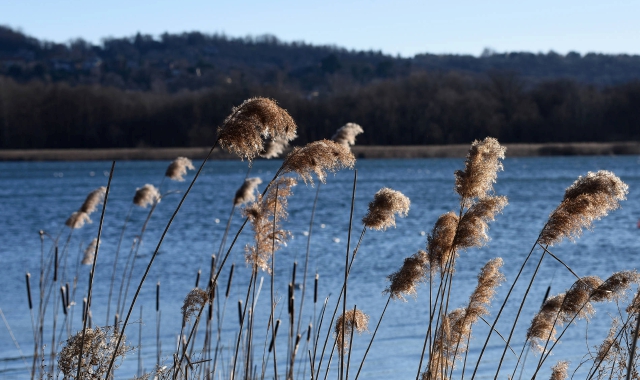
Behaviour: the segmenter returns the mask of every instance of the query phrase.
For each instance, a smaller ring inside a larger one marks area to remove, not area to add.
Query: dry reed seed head
[[[275,158],[281,155],[288,146],[289,145],[289,141],[283,138],[277,138],[266,141],[264,144],[264,149],[259,153],[260,157],[267,159]]]
[[[255,192],[258,185],[262,183],[262,179],[256,177],[245,179],[243,183],[240,188],[236,191],[233,203],[236,206],[255,201]]]
[[[481,270],[478,276],[478,283],[470,298],[469,303],[466,309],[466,314],[465,319],[467,324],[472,325],[482,316],[489,314],[488,307],[495,295],[498,287],[506,280],[504,276],[500,271],[504,261],[500,258],[495,258],[486,263]]]
[[[596,312],[595,311],[591,303],[591,295],[599,286],[603,284],[602,280],[596,276],[585,276],[576,281],[566,293],[563,304],[561,305],[560,312],[560,317],[564,323],[572,320],[576,315],[579,320],[583,318],[587,319]]]
[[[619,322],[615,317],[612,321],[612,324],[607,336],[599,346],[597,346],[598,351],[595,358],[596,362],[601,362],[610,360],[621,348],[620,344],[615,338]]]
[[[438,270],[443,271],[452,253],[455,254],[455,250],[451,251],[459,220],[458,216],[453,212],[449,212],[440,216],[434,225],[432,231],[427,238],[427,246],[428,258],[431,274]]]
[[[91,214],[96,210],[98,205],[102,202],[106,193],[106,187],[103,186],[89,193],[81,207],[79,211],[87,214]]]
[[[469,325],[464,322],[465,318],[465,309],[459,308],[442,317],[442,321],[436,332],[433,345],[432,355],[429,359],[428,370],[432,374],[432,378],[439,379],[443,379],[441,371],[444,368],[453,368],[456,360],[467,350],[465,339],[470,333]]]
[[[637,283],[640,279],[640,275],[634,270],[625,271],[617,272],[612,275],[606,280],[596,289],[591,292],[591,301],[598,302],[616,300],[623,297],[632,284]]]
[[[194,315],[199,312],[200,309],[204,307],[209,298],[207,291],[199,288],[195,288],[191,290],[185,298],[181,309],[183,317],[183,321],[187,321]]]
[[[573,241],[580,236],[583,228],[590,229],[594,220],[597,220],[607,215],[609,211],[619,208],[619,202],[626,199],[629,187],[610,171],[599,171],[595,173],[590,172],[585,176],[579,177],[566,191],[562,202],[551,214],[548,221],[543,230],[539,239],[540,244],[551,245],[559,242],[565,237]]]
[[[369,316],[365,314],[360,310],[356,309],[356,310],[351,309],[346,311],[346,313],[340,315],[335,322],[334,332],[336,344],[339,348],[342,343],[342,350],[339,352],[346,353],[349,346],[349,338],[354,331],[362,333],[368,330]]]
[[[364,132],[361,126],[355,123],[348,123],[343,126],[339,128],[336,132],[331,138],[331,140],[348,147],[355,145],[356,136]]]
[[[368,213],[363,217],[362,221],[365,227],[378,230],[384,230],[391,226],[395,226],[395,215],[397,214],[401,217],[407,216],[410,206],[410,199],[400,192],[389,188],[383,188],[374,195],[374,199],[369,204],[368,209]]]
[[[134,204],[145,209],[148,205],[152,205],[160,201],[161,195],[159,191],[156,187],[151,184],[145,184],[142,188],[137,188],[133,200]]]
[[[65,225],[73,229],[78,229],[84,226],[85,222],[87,223],[91,223],[91,219],[90,219],[88,214],[84,212],[80,211],[79,211],[72,213],[70,217],[66,220]]]
[[[405,296],[408,295],[416,296],[417,292],[416,289],[420,281],[422,281],[425,277],[428,260],[427,253],[421,250],[409,257],[405,258],[401,269],[388,276],[388,278],[391,283],[384,292],[390,294],[391,298],[398,299],[406,301]]]
[[[172,161],[165,172],[165,176],[172,180],[181,182],[185,180],[183,176],[187,174],[187,170],[195,170],[191,160],[185,157],[178,157],[173,161]]]
[[[81,264],[84,265],[91,265],[94,263],[95,255],[96,248],[98,243],[98,239],[94,238],[91,242],[86,248],[84,252],[84,255]]]
[[[496,214],[501,212],[508,203],[506,196],[489,196],[478,200],[465,212],[460,220],[453,245],[457,249],[464,249],[472,247],[479,247],[484,245],[489,239],[487,234],[488,222],[493,221]]]
[[[295,179],[288,177],[280,177],[270,186],[265,196],[259,196],[257,201],[253,202],[243,209],[244,216],[248,217],[251,223],[254,234],[254,245],[245,247],[245,259],[248,263],[257,265],[261,269],[270,273],[270,268],[269,263],[273,253],[286,243],[291,234],[287,231],[281,228],[281,223],[288,218],[287,207],[287,198],[292,195],[292,188],[297,183]]]
[[[640,313],[640,287],[639,287],[631,302],[626,309],[626,312],[629,314]]]
[[[548,337],[552,341],[556,340],[555,336],[556,332],[555,326],[556,318],[564,301],[565,294],[563,293],[556,296],[548,298],[542,306],[539,312],[534,317],[527,331],[526,339],[531,343],[532,348],[542,351],[543,347],[540,343],[544,343]]]
[[[266,98],[256,97],[244,101],[240,106],[234,108],[218,130],[218,136],[221,147],[229,150],[242,158],[246,158],[250,161],[264,150],[264,144],[263,139],[280,140],[288,142],[295,139],[297,126],[287,111],[278,106],[274,100]]]
[[[488,137],[481,141],[477,140],[473,142],[466,158],[464,170],[459,170],[455,172],[455,190],[461,196],[463,207],[469,207],[473,199],[487,196],[493,189],[493,185],[496,181],[497,176],[497,172],[503,169],[501,160],[504,159],[506,148],[501,146],[495,138]]]
[[[302,178],[305,184],[309,183],[313,185],[312,173],[315,173],[320,182],[325,183],[327,172],[335,172],[344,168],[352,168],[355,164],[355,158],[350,149],[333,141],[324,139],[310,143],[301,148],[295,147],[287,156],[283,164],[282,173],[296,172]]]
[[[551,380],[565,380],[568,376],[568,372],[569,362],[567,361],[560,361],[556,363],[556,364],[552,369],[552,373],[550,379]]]
[[[83,342],[83,334],[81,330],[67,340],[58,357],[58,365],[60,370],[64,375],[65,379],[75,378],[78,370],[80,352],[82,351],[82,362],[80,379],[101,379],[105,377],[112,356],[116,357],[113,369],[117,369],[121,361],[132,348],[125,344],[126,336],[122,337],[122,344],[115,351],[116,343],[120,335],[112,326],[106,327],[85,328],[84,345]]]

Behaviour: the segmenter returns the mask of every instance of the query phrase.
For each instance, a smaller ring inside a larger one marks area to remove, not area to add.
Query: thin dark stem
[[[356,305],[354,305],[352,321],[352,332],[350,338],[348,356],[346,368],[346,371],[345,380],[348,380],[349,371],[351,355],[353,343],[353,339],[355,334],[356,320],[356,313],[357,309]],[[346,316],[342,319],[346,319]]]
[[[357,168],[354,172],[354,176],[351,202],[350,215],[348,229],[347,248],[345,258],[344,283],[343,309],[342,330],[345,331],[346,319],[346,312],[347,294],[348,284],[349,264],[349,260],[351,237],[355,199],[356,188],[357,178]],[[340,380],[345,376],[343,374],[344,370],[344,354],[341,353],[344,348],[344,340],[345,336],[344,332],[342,335],[342,340],[340,343],[341,352],[340,357],[340,368],[339,366]]]
[[[233,365],[231,374],[230,378],[231,380],[235,379],[235,375],[238,356],[239,348],[241,343],[241,339],[243,334],[243,328],[245,319],[247,314],[247,310],[251,293],[252,286],[257,276],[257,268],[255,264],[254,264],[247,292],[244,308],[241,316],[240,325],[237,342],[236,343],[235,352],[233,360]]]
[[[384,316],[391,299],[391,295],[389,295],[389,296],[376,326],[373,333],[360,364],[357,372],[355,378],[357,380],[361,371],[369,351],[372,345],[382,320]]]
[[[275,267],[275,235],[277,216],[277,212],[278,192],[279,188],[276,183],[275,197],[276,201],[274,205],[274,215],[272,247],[271,268],[271,301],[270,314],[271,321],[275,321],[274,313],[275,303],[274,287]],[[278,380],[277,371],[276,341],[275,323],[271,323],[272,331],[273,352],[274,370],[274,379]]]

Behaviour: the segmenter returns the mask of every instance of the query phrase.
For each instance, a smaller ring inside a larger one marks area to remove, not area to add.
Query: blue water
[[[597,275],[604,278],[616,271],[640,267],[640,231],[640,158],[636,156],[618,157],[507,158],[495,186],[496,193],[508,196],[509,204],[490,226],[490,240],[485,247],[460,252],[451,297],[451,307],[463,306],[476,283],[477,271],[491,258],[502,256],[507,282],[499,289],[490,322],[523,260],[528,253],[548,215],[562,198],[564,189],[580,175],[602,169],[611,170],[630,186],[628,200],[574,243],[564,242],[552,248],[578,275]],[[65,242],[70,231],[63,225],[67,217],[80,206],[91,189],[106,185],[111,162],[0,163],[1,298],[0,307],[30,367],[33,349],[33,337],[24,277],[30,271],[32,294],[37,305],[41,249],[39,229]],[[198,270],[208,277],[211,253],[216,253],[231,209],[231,202],[247,171],[247,162],[209,162],[170,228],[143,289],[126,332],[131,346],[138,346],[140,327],[142,331],[141,366],[150,370],[156,362],[156,337],[155,286],[161,281],[161,335],[163,358],[169,362],[181,327],[180,309],[185,296],[194,286]],[[410,214],[385,232],[367,231],[350,275],[347,305],[356,306],[371,316],[370,331],[375,327],[387,298],[382,292],[388,284],[385,277],[400,267],[404,258],[425,247],[426,236],[439,214],[460,208],[453,190],[453,172],[463,167],[463,159],[424,159],[416,160],[362,160],[357,163],[358,175],[352,240],[356,241],[362,229],[361,220],[374,193],[384,186],[399,190],[411,199]],[[312,236],[308,278],[320,273],[318,313],[322,302],[328,295],[331,312],[343,278],[353,174],[351,170],[328,176],[327,184],[321,186]],[[415,378],[425,333],[428,309],[428,290],[423,286],[414,300],[391,302],[360,376],[365,379]],[[117,162],[106,212],[94,283],[92,318],[94,326],[106,324],[106,307],[115,249],[136,188],[148,183],[159,186],[168,162]],[[294,235],[286,247],[277,253],[275,279],[277,303],[276,317],[287,321],[286,296],[294,259],[298,261],[297,282],[301,282],[310,216],[316,188],[299,183],[289,201],[289,217],[284,226]],[[545,364],[541,377],[548,377],[549,369],[558,360],[570,360],[572,372],[585,354],[605,336],[611,320],[608,313],[617,314],[615,305],[603,304],[588,325],[588,342],[585,338],[586,323],[582,321],[570,328]],[[240,236],[219,280],[224,289],[230,263],[237,264],[226,312],[222,341],[226,347],[233,346],[238,324],[237,300],[244,300],[250,272],[244,263],[244,246],[253,240],[249,227]],[[166,196],[153,214],[141,246],[129,300],[165,226],[193,175],[191,171],[184,182],[163,181],[162,191],[180,191]],[[513,338],[513,349],[519,352],[528,325],[550,284],[552,295],[564,291],[575,279],[560,265],[550,260],[544,261]],[[28,378],[28,371],[4,324],[0,328],[0,378]],[[68,247],[69,257],[66,281],[72,282],[78,258],[88,243],[97,235],[100,210],[92,215],[93,223],[73,232]],[[255,361],[261,363],[269,308],[270,276],[261,273],[263,284],[256,308]],[[133,239],[138,233],[149,211],[135,207],[126,230],[117,272],[121,273]],[[504,344],[494,333],[476,378],[492,378]],[[482,322],[474,327],[467,367],[473,367],[488,329]],[[256,161],[250,175],[261,177],[266,184],[272,177],[282,161]],[[116,378],[133,378],[138,368],[138,352],[128,355]],[[497,327],[506,337],[517,310],[517,303],[509,303]],[[80,266],[75,300],[79,305],[87,291],[89,266]],[[359,363],[371,334],[355,336],[351,363]],[[284,373],[287,329],[284,322],[278,335],[279,373]],[[313,282],[308,282],[302,328],[313,319]],[[50,352],[53,300],[46,318],[45,352]],[[506,378],[515,365],[514,355],[508,351],[500,378]],[[74,306],[72,333],[80,329],[81,306]],[[529,353],[525,373],[531,374],[539,357]],[[235,233],[243,221],[237,209],[230,230]],[[526,288],[524,283],[515,288],[513,297],[517,300]],[[57,335],[65,317],[58,310]],[[524,279],[530,278],[534,266],[525,267]],[[307,363],[306,349],[300,348],[298,356]],[[50,253],[50,239],[45,239],[45,254]],[[302,290],[296,290],[296,303],[300,300]],[[57,289],[55,303],[61,302]],[[321,336],[325,336],[326,319]]]

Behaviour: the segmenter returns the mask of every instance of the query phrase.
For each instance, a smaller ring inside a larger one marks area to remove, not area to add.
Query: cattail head
[[[94,263],[95,257],[95,253],[97,246],[98,242],[98,238],[94,238],[87,247],[84,252],[84,255],[81,264],[84,265],[91,265]]]
[[[488,306],[495,295],[498,287],[506,280],[504,276],[500,271],[504,261],[500,258],[495,258],[486,263],[481,270],[478,276],[478,283],[470,298],[469,304],[466,310],[465,323],[472,325],[482,316],[489,315]]]
[[[65,225],[73,229],[78,229],[84,226],[85,222],[87,223],[91,223],[91,219],[90,219],[88,214],[84,212],[80,211],[76,211],[78,212],[71,213],[73,214],[66,220]]]
[[[473,142],[466,158],[464,170],[459,170],[455,172],[455,190],[461,196],[463,207],[469,207],[474,198],[481,198],[486,196],[493,191],[493,183],[495,183],[497,176],[497,172],[503,169],[501,160],[504,159],[506,148],[502,147],[495,138],[488,137],[481,141],[477,140]]]
[[[290,235],[289,231],[282,229],[280,224],[287,218],[288,214],[286,210],[287,204],[287,199],[292,193],[291,188],[296,185],[296,181],[292,178],[286,177],[279,177],[269,188],[265,196],[259,196],[258,200],[250,204],[243,210],[243,214],[248,217],[254,232],[254,245],[245,247],[245,257],[247,262],[253,264],[270,273],[269,261],[273,252],[277,250],[286,243]]]
[[[267,141],[264,143],[264,147],[262,152],[259,153],[260,157],[267,159],[275,158],[281,155],[288,146],[289,144],[289,140],[282,138],[276,138]]]
[[[161,197],[160,193],[156,187],[150,184],[145,184],[142,188],[137,188],[133,200],[134,204],[145,209],[148,205],[152,205],[160,201]]]
[[[347,123],[336,131],[336,133],[330,138],[334,141],[347,147],[351,146],[355,144],[356,136],[364,132],[361,126],[355,123]]]
[[[118,330],[111,327],[97,327],[93,328],[89,327],[84,330],[84,337],[83,330],[72,336],[67,340],[58,357],[58,365],[65,378],[76,378],[78,369],[80,352],[82,351],[82,365],[80,369],[80,379],[100,379],[106,377],[107,372],[112,356],[119,360],[115,361],[115,368],[119,367],[119,362],[133,349],[125,344],[126,340],[126,336],[122,335],[122,342],[116,351],[116,343],[121,335]]]
[[[623,297],[632,284],[637,283],[640,279],[640,275],[634,270],[628,270],[614,273],[597,288],[591,292],[591,300],[595,302],[616,300]]]
[[[416,289],[420,281],[424,279],[426,271],[426,266],[428,262],[427,252],[423,251],[419,251],[411,256],[406,258],[401,268],[387,277],[391,283],[387,289],[383,292],[390,294],[392,298],[406,301],[405,296],[408,295],[417,295]]]
[[[565,295],[564,293],[547,299],[542,306],[540,310],[534,317],[527,331],[526,339],[531,343],[532,347],[542,352],[543,347],[540,343],[546,341],[548,337],[552,341],[556,340],[555,335],[556,331],[555,326],[556,319],[564,302]]]
[[[369,203],[368,212],[362,220],[365,227],[378,230],[386,230],[387,227],[395,226],[395,215],[397,214],[402,217],[407,216],[410,206],[410,199],[398,191],[387,188],[383,188],[374,195],[374,199]]]
[[[347,310],[345,314],[341,314],[336,320],[334,329],[336,344],[339,348],[342,347],[338,352],[346,353],[349,346],[349,338],[355,330],[359,333],[369,330],[368,329],[369,316],[365,314],[360,310],[357,309]]]
[[[198,313],[200,309],[204,307],[204,306],[208,300],[208,293],[204,290],[199,288],[195,288],[190,291],[184,300],[182,308],[183,321],[188,321],[194,314]]]
[[[265,149],[263,139],[290,141],[296,137],[297,126],[287,111],[278,106],[275,101],[267,98],[255,97],[245,101],[239,106],[234,108],[218,130],[219,141],[221,146],[244,158],[251,160]]]
[[[576,316],[579,318],[588,318],[596,312],[591,304],[591,294],[599,288],[604,282],[596,276],[586,276],[577,280],[566,293],[563,304],[560,309],[560,317],[566,322],[570,321]]]
[[[559,242],[565,237],[573,241],[580,236],[583,228],[589,229],[594,221],[606,216],[608,212],[617,209],[620,201],[625,200],[628,192],[628,186],[612,173],[608,171],[599,171],[595,173],[590,172],[584,177],[579,177],[566,191],[562,202],[552,213],[539,238],[540,243],[546,245],[552,245]]]
[[[257,177],[245,179],[241,186],[236,192],[233,203],[236,206],[255,201],[255,192],[258,185],[262,183],[262,180]]]
[[[173,161],[171,162],[166,171],[165,176],[175,181],[184,181],[183,176],[187,174],[187,170],[195,170],[191,160],[185,157],[178,157]]]
[[[454,250],[452,250],[454,239],[458,225],[459,219],[455,213],[450,212],[440,216],[436,222],[431,233],[427,236],[427,247],[429,266],[432,275],[438,270],[444,270],[449,259]]]
[[[569,362],[567,361],[560,361],[553,367],[552,368],[552,373],[550,379],[551,380],[564,380],[566,379],[568,375],[567,370],[568,372]]]
[[[312,173],[315,173],[318,179],[323,183],[325,182],[327,171],[332,172],[345,168],[352,168],[355,163],[355,158],[349,148],[330,140],[326,140],[312,142],[301,148],[295,147],[285,160],[282,169],[282,173],[295,172],[302,178],[304,182],[313,184]]]
[[[90,214],[96,210],[98,205],[102,202],[106,193],[106,187],[103,186],[91,192],[87,197],[84,202],[79,211],[84,213]]]
[[[486,232],[488,228],[488,222],[493,221],[496,214],[501,212],[508,202],[506,196],[488,196],[480,199],[467,210],[460,220],[457,232],[453,244],[454,248],[463,248],[478,247],[484,245],[489,239]]]

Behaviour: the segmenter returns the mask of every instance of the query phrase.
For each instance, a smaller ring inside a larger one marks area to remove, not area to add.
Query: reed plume
[[[631,302],[626,309],[627,314],[636,314],[640,313],[640,287],[639,287]]]
[[[498,287],[505,281],[505,276],[499,271],[503,264],[502,258],[495,258],[485,264],[478,275],[478,282],[476,287],[470,298],[469,303],[465,311],[465,323],[472,325],[481,317],[489,314],[488,307],[491,301],[495,296]]]
[[[98,205],[102,202],[106,193],[106,187],[103,186],[91,192],[87,197],[84,202],[79,211],[87,214],[91,214],[96,210]]]
[[[240,188],[236,191],[233,203],[236,206],[255,201],[255,193],[258,185],[262,183],[261,179],[257,177],[245,179],[243,183]]]
[[[637,283],[640,279],[640,275],[634,270],[630,270],[626,271],[622,271],[614,273],[591,293],[590,297],[592,301],[597,302],[616,300],[623,297],[632,284]]]
[[[428,257],[425,251],[420,250],[412,256],[405,258],[402,267],[397,271],[388,276],[388,280],[392,283],[385,289],[384,293],[390,294],[391,298],[398,299],[406,301],[405,295],[417,296],[417,287],[424,278],[426,273],[426,267],[428,263]]]
[[[383,188],[374,195],[374,199],[369,204],[368,209],[368,213],[363,217],[362,221],[365,227],[378,230],[384,230],[391,226],[395,226],[395,215],[397,214],[401,217],[407,216],[410,206],[410,199],[400,192],[389,188]]]
[[[65,225],[72,229],[78,229],[83,227],[85,223],[91,223],[91,220],[86,212],[79,211],[75,211],[77,212],[72,213],[70,217],[66,220]]]
[[[355,158],[349,148],[330,140],[325,139],[309,143],[301,148],[295,147],[286,158],[282,168],[282,173],[296,172],[302,178],[304,182],[313,185],[312,173],[315,173],[320,182],[325,183],[327,171],[332,172],[345,168],[352,168],[355,163]]]
[[[334,141],[347,147],[349,147],[355,144],[356,136],[364,132],[361,126],[355,123],[348,123],[343,126],[339,128],[336,132],[330,139]]]
[[[172,161],[165,172],[165,176],[172,180],[181,182],[185,180],[183,176],[187,174],[187,170],[195,170],[191,160],[185,157],[178,157],[173,161]]]
[[[250,161],[264,150],[264,144],[263,139],[290,141],[296,137],[297,126],[287,111],[278,106],[274,100],[260,97],[256,97],[244,101],[240,106],[234,108],[218,130],[218,136],[220,145],[241,157],[246,158]]]
[[[289,144],[289,140],[282,138],[274,138],[264,143],[264,147],[262,151],[259,155],[263,158],[268,159],[275,158],[281,155],[288,146]],[[294,136],[291,140],[295,138]]]
[[[287,218],[288,214],[286,210],[287,204],[287,199],[292,193],[291,188],[296,185],[295,179],[287,177],[280,177],[270,186],[265,196],[259,196],[257,201],[250,204],[243,210],[243,214],[248,218],[251,223],[254,234],[254,245],[245,247],[245,258],[248,263],[254,264],[263,270],[271,274],[271,271],[269,263],[272,253],[286,243],[291,233],[285,230],[280,227],[280,223]]]
[[[79,379],[103,379],[107,373],[109,363],[112,357],[121,360],[133,349],[125,344],[120,345],[115,352],[116,342],[120,336],[118,330],[111,327],[100,327],[90,328],[84,329],[84,343],[82,331],[70,337],[61,351],[58,358],[58,367],[63,374],[65,379],[76,378],[79,363],[81,366]],[[82,351],[82,364],[78,359]],[[119,362],[115,367],[119,368]],[[126,337],[122,335],[124,341]]]
[[[369,316],[363,313],[361,310],[356,309],[354,310],[347,310],[346,313],[340,315],[335,322],[334,332],[336,345],[337,345],[341,354],[346,354],[349,347],[349,338],[353,333],[355,331],[362,333],[368,330]],[[342,344],[342,349],[339,348]]]
[[[81,264],[84,265],[92,265],[94,261],[95,257],[95,255],[96,247],[98,243],[98,239],[94,238],[84,251],[84,255]]]
[[[560,318],[565,322],[570,322],[575,316],[579,319],[587,319],[596,312],[591,303],[591,294],[597,291],[598,287],[603,284],[602,280],[596,276],[586,276],[577,280],[566,293],[565,297],[560,309]]]
[[[479,247],[485,244],[489,239],[487,234],[488,222],[493,221],[496,214],[501,212],[508,203],[506,196],[488,196],[480,199],[475,203],[465,212],[460,220],[457,231],[452,245],[456,248],[462,248]]]
[[[137,188],[133,199],[133,203],[138,206],[145,209],[148,205],[152,205],[160,201],[161,195],[159,191],[156,187],[151,184],[145,184],[142,188]]]
[[[558,243],[565,237],[572,241],[579,237],[583,228],[590,229],[594,220],[597,220],[607,215],[609,211],[619,208],[619,202],[626,199],[628,191],[628,186],[612,173],[608,171],[599,171],[595,173],[590,172],[585,176],[579,177],[566,191],[562,202],[551,214],[547,223],[541,233],[538,241],[544,245],[552,245]]]
[[[612,360],[615,355],[619,352],[621,348],[620,343],[615,337],[617,331],[618,325],[618,320],[614,318],[610,329],[607,336],[603,341],[597,348],[597,352],[595,358],[595,362],[604,362]]]
[[[568,361],[560,361],[553,367],[552,368],[552,373],[550,379],[551,380],[565,380],[568,376],[568,372],[567,374],[569,363]]]
[[[532,347],[542,352],[543,346],[539,343],[544,342],[548,339],[551,341],[556,341],[555,337],[556,333],[555,323],[561,307],[564,304],[565,294],[563,293],[547,299],[542,306],[539,312],[534,317],[527,331],[526,339],[530,342]]]
[[[442,320],[436,331],[432,352],[427,369],[422,375],[421,379],[440,380],[447,379],[446,369],[454,368],[455,362],[466,349],[464,346],[464,339],[470,332],[469,325],[463,322],[465,317],[465,308],[458,308],[443,316]]]
[[[493,191],[493,183],[495,183],[497,176],[497,172],[503,169],[501,160],[504,159],[506,148],[502,147],[495,138],[488,137],[481,141],[475,140],[472,144],[466,158],[464,170],[457,170],[455,173],[455,191],[461,196],[461,204],[465,207],[469,207],[475,198],[483,198]]]
[[[432,275],[439,270],[443,270],[450,259],[450,255],[455,252],[452,248],[459,220],[458,216],[453,212],[449,212],[440,216],[434,225],[432,231],[427,238],[427,247],[429,266]]]
[[[208,292],[199,288],[195,288],[191,290],[185,298],[181,309],[183,317],[184,322],[188,321],[191,317],[199,312],[204,306],[209,299]]]

